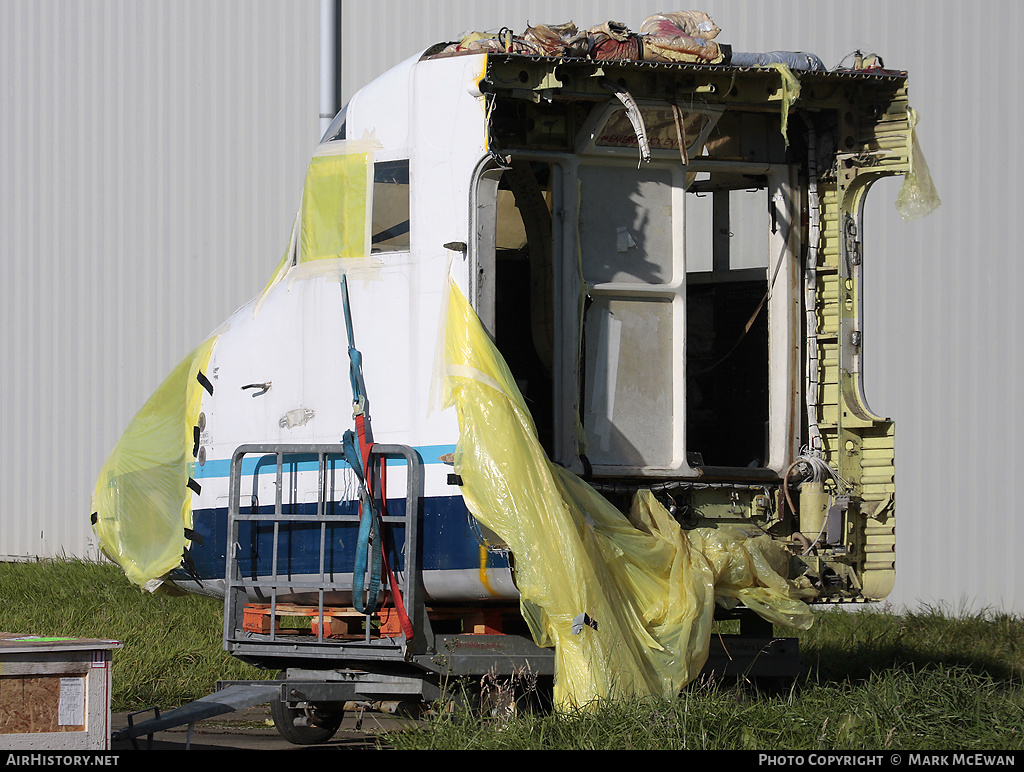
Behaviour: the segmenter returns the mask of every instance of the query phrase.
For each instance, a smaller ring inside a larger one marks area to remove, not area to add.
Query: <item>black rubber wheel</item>
[[[286,741],[299,745],[315,745],[327,742],[338,732],[344,713],[340,710],[333,711],[316,708],[307,709],[292,707],[278,700],[270,702],[272,719],[278,732]],[[312,726],[296,726],[295,719],[305,716],[310,712],[316,724]]]

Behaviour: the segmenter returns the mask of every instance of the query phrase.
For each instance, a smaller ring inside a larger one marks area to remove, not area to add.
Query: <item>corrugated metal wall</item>
[[[4,267],[0,308],[3,373],[0,462],[0,556],[91,554],[90,500],[98,469],[132,416],[180,358],[265,284],[286,246],[309,155],[318,140],[319,2],[177,0],[173,2],[6,0],[0,4],[0,252]]]
[[[91,2],[87,4],[10,0],[0,5],[0,236],[6,273],[3,285],[3,461],[0,469],[0,555],[81,554],[89,537],[88,503],[97,470],[130,417],[178,359],[260,286],[282,250],[317,130],[319,3]],[[922,116],[919,135],[944,205],[927,219],[904,224],[892,207],[899,184],[890,180],[869,196],[866,259],[868,290],[865,337],[869,399],[876,411],[897,419],[898,549],[896,605],[943,604],[951,608],[994,607],[1024,613],[1024,569],[1018,568],[1013,480],[1024,416],[1021,400],[1021,279],[1013,225],[1022,207],[1016,184],[1024,168],[1013,131],[1023,118],[1009,56],[1022,30],[1023,5],[1007,0],[978,5],[920,0],[859,2],[709,0],[694,6],[710,12],[723,31],[719,39],[741,50],[808,50],[832,66],[856,49],[879,52],[888,66],[911,71],[911,100]],[[418,50],[468,30],[524,29],[526,23],[574,21],[581,26],[615,18],[637,28],[647,14],[666,10],[661,2],[472,2],[468,0],[381,0],[342,4],[343,96]]]

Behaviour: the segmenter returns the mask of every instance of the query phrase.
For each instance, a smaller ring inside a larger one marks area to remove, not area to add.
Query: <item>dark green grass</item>
[[[883,610],[819,610],[812,630],[797,635],[809,673],[781,692],[764,692],[747,682],[693,684],[676,700],[647,699],[603,704],[599,709],[563,714],[533,713],[506,720],[479,718],[460,710],[441,715],[428,724],[384,738],[389,747],[404,749],[700,749],[821,750],[1019,750],[1024,748],[1024,621],[1015,616],[992,612],[960,613],[935,608],[898,616]],[[790,636],[792,632],[778,627],[775,634]]]
[[[783,694],[763,695],[741,686],[707,686],[686,692],[676,700],[640,700],[609,703],[598,709],[565,714],[534,714],[503,721],[476,719],[462,712],[439,718],[426,725],[382,738],[391,747],[401,749],[626,749],[884,751],[907,750],[1020,750],[1022,745],[1024,699],[1019,684],[1006,684],[967,669],[938,665],[919,670],[910,668],[875,674],[862,681],[802,682]]]
[[[268,678],[268,673],[245,664],[222,651],[222,601],[202,597],[154,595],[131,585],[117,566],[70,560],[25,563],[0,563],[0,631],[29,635],[92,638],[120,641],[124,647],[114,652],[112,708],[115,712],[138,710],[153,706],[168,709],[212,693],[217,680]]]
[[[748,683],[697,683],[675,700],[620,701],[573,713],[521,712],[513,719],[496,720],[461,710],[443,711],[426,723],[380,737],[380,747],[407,749],[615,749],[912,750],[1018,750],[1024,748],[1024,621],[1010,614],[934,609],[899,615],[881,609],[856,611],[824,610],[817,612],[814,627],[798,636],[809,674],[780,692],[762,693]],[[0,631],[37,635],[115,639],[125,645],[114,654],[114,711],[140,710],[155,705],[167,709],[211,693],[217,680],[272,677],[225,654],[221,648],[221,602],[194,596],[153,596],[129,584],[116,566],[75,561],[49,561],[34,563],[0,563]]]

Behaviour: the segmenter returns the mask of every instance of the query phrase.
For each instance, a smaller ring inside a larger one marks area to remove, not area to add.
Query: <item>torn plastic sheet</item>
[[[786,64],[775,62],[768,66],[778,71],[781,77],[782,100],[781,111],[781,133],[785,141],[785,145],[789,147],[788,132],[788,119],[790,109],[799,97],[800,93],[800,82]]]
[[[217,338],[212,336],[182,360],[134,417],[100,471],[93,499],[93,524],[102,552],[121,567],[130,581],[149,590],[159,587],[164,576],[182,564],[183,552],[190,544],[186,530],[192,528],[190,483],[198,444],[196,434],[203,390],[212,386],[204,374]]]
[[[915,110],[908,108],[911,127],[910,138],[910,169],[897,196],[896,206],[902,218],[908,221],[926,216],[940,206],[941,202],[917,139],[916,130],[918,115]]]
[[[445,406],[456,406],[461,430],[454,461],[467,507],[482,524],[499,535],[514,553],[522,612],[538,645],[555,647],[556,669],[555,700],[560,707],[582,706],[601,698],[657,695],[671,698],[698,674],[707,660],[715,602],[730,607],[741,602],[777,624],[806,629],[812,622],[811,610],[801,599],[814,594],[783,578],[789,559],[785,549],[765,535],[753,536],[735,528],[713,527],[684,531],[649,491],[639,491],[627,518],[580,478],[547,459],[537,439],[534,424],[508,368],[461,292],[452,284],[447,307]]]

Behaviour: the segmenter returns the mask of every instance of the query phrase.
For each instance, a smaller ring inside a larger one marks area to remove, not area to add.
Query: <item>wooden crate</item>
[[[110,750],[111,651],[123,647],[120,642],[89,639],[48,638],[0,633],[0,747],[11,750],[48,750],[63,749]]]

